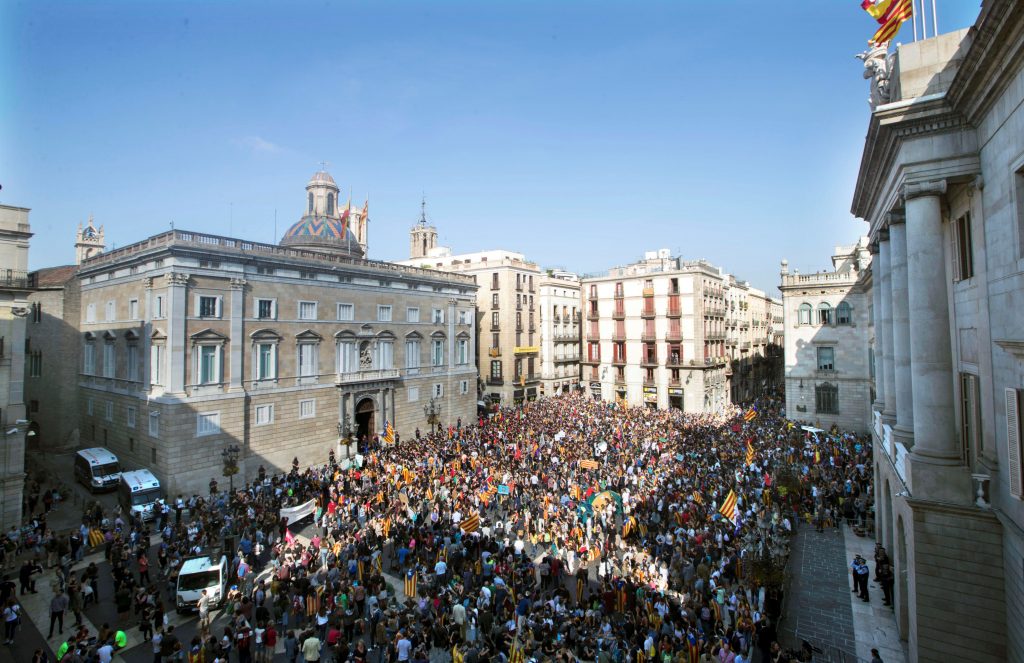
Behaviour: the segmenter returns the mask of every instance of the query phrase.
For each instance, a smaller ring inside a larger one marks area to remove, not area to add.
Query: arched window
[[[836,320],[838,325],[848,325],[852,324],[852,308],[849,303],[843,301],[838,304],[836,311]]]
[[[329,216],[334,214],[335,201],[333,193],[327,193],[327,215]]]
[[[819,303],[818,310],[819,324],[824,325],[829,325],[833,324],[833,310],[830,304],[826,302]]]
[[[309,192],[308,197],[308,213],[312,214],[314,207],[314,194],[311,192]]]
[[[812,306],[808,303],[804,303],[800,305],[798,312],[798,323],[802,325],[810,325],[812,321]]]

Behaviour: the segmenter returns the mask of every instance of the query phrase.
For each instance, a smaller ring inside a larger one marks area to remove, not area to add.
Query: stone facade
[[[867,222],[874,252],[871,284],[875,319],[875,398],[871,423],[875,452],[877,536],[895,558],[897,623],[908,642],[910,660],[1024,661],[1024,520],[1021,409],[1024,404],[1024,62],[1024,7],[1011,0],[986,1],[974,27],[896,48],[890,103],[878,105],[871,116],[852,211]]]
[[[832,258],[833,270],[808,274],[790,273],[787,262],[783,261],[780,289],[783,295],[785,341],[785,390],[787,415],[790,419],[827,429],[834,425],[842,429],[866,433],[869,429],[872,382],[870,348],[872,325],[869,264],[870,260],[866,238],[856,245],[836,248]]]
[[[31,311],[28,300],[32,280],[27,272],[29,244],[32,234],[29,222],[29,209],[0,204],[0,282],[0,427],[0,434],[4,448],[0,458],[0,494],[2,501],[0,512],[0,527],[4,531],[13,526],[20,526],[22,521],[25,442],[29,427],[24,399],[24,378],[26,366],[25,344],[26,320]]]
[[[721,410],[729,402],[732,376],[740,366],[753,366],[755,356],[763,357],[774,338],[774,307],[762,293],[704,261],[687,262],[670,256],[668,249],[648,252],[643,261],[612,269],[605,275],[584,277],[581,282],[582,305],[585,318],[582,343],[582,380],[595,398],[624,401],[633,406],[683,409],[688,412],[709,412]],[[766,300],[757,306],[758,324],[753,326],[746,302],[748,297]]]
[[[25,384],[25,398],[36,437],[31,444],[40,449],[75,448],[79,439],[79,419],[66,413],[78,413],[78,376],[81,363],[81,342],[79,333],[80,311],[80,296],[76,265],[69,265],[34,271],[31,276],[34,288],[29,297],[31,309],[26,333],[30,357],[34,355],[37,359],[30,358]]]
[[[559,270],[548,270],[547,274],[539,280],[539,305],[538,309],[540,325],[542,393],[548,396],[580,390],[580,283],[577,275]]]
[[[470,276],[477,284],[476,298],[478,334],[476,341],[481,384],[480,391],[492,404],[507,405],[535,400],[540,394],[540,346],[541,336],[538,317],[538,286],[543,273],[536,264],[527,260],[523,254],[502,250],[495,250],[453,255],[448,247],[435,247],[428,255],[403,261],[399,264]],[[418,225],[411,230],[413,241],[423,229]]]

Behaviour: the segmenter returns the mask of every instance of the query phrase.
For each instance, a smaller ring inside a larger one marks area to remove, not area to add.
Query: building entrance
[[[356,405],[355,417],[357,432],[357,440],[362,441],[364,438],[370,441],[376,432],[375,417],[375,403],[371,398],[365,398]]]

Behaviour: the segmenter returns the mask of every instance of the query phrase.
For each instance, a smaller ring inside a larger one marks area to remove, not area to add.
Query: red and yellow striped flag
[[[471,533],[477,531],[480,525],[480,519],[478,513],[465,519],[459,524],[464,533]]]
[[[913,14],[913,4],[911,0],[863,0],[861,7],[871,15],[881,26],[869,41],[871,45],[880,46],[886,44],[897,34],[903,22],[911,18]]]
[[[746,447],[746,453],[745,464],[750,465],[754,460],[755,455],[755,451],[750,439],[749,441],[748,439]]]
[[[743,417],[746,422],[750,422],[757,417],[757,412],[755,409],[751,408]]]
[[[737,497],[732,489],[730,491],[719,509],[719,513],[725,518],[734,523],[738,520],[739,510],[737,504]]]

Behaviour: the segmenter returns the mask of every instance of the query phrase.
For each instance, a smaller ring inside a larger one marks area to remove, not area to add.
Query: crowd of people
[[[289,473],[272,476],[264,473],[230,496],[211,482],[211,495],[169,501],[152,525],[162,538],[152,561],[148,524],[100,511],[86,514],[72,558],[80,557],[90,543],[105,551],[114,579],[119,625],[137,624],[156,661],[264,663],[282,641],[287,663],[302,661],[556,661],[729,663],[790,660],[775,632],[782,605],[780,578],[790,535],[800,519],[823,526],[866,518],[872,493],[870,447],[863,439],[836,431],[811,435],[781,416],[779,401],[765,400],[716,415],[630,408],[567,394],[504,410],[478,421],[411,435],[394,445],[371,440],[357,456],[302,469],[296,459]],[[183,643],[163,617],[173,606],[173,577],[184,559],[213,549],[226,550],[232,582],[222,617],[210,622],[217,598],[204,594],[197,604],[200,633]],[[94,565],[67,575],[59,590],[78,622],[85,602],[99,599]],[[74,633],[60,660],[77,663],[88,655],[82,641],[118,644],[117,630],[100,634]],[[290,522],[280,514],[313,501],[313,528]]]

